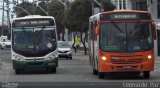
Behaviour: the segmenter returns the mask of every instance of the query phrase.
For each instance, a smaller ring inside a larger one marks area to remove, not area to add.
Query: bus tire
[[[93,68],[93,75],[98,75],[98,70],[97,70]]]
[[[104,79],[105,77],[105,73],[104,72],[100,72],[98,73],[99,79]]]
[[[20,74],[21,70],[19,69],[15,69],[15,74]]]
[[[146,79],[150,78],[150,72],[149,71],[145,71],[144,73],[143,71],[143,78],[147,78]]]
[[[51,67],[50,69],[51,73],[56,73],[56,67]]]

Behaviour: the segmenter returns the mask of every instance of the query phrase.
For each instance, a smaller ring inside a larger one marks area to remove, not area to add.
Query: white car
[[[7,39],[7,36],[1,36],[0,39],[0,48],[3,49],[11,48],[11,41]]]
[[[64,41],[58,41],[58,57],[60,58],[64,58],[69,59],[67,58],[72,59],[72,51],[70,46],[68,42]]]

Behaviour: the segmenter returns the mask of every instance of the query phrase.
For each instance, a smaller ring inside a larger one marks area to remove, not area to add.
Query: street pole
[[[3,4],[2,11],[2,26],[1,33],[1,37],[3,35],[4,25],[4,2],[5,4],[4,0],[3,0]]]
[[[46,0],[47,8],[47,17],[49,14],[49,0]]]
[[[65,41],[68,41],[68,30],[65,25],[65,31],[66,37]],[[67,8],[67,1],[65,0],[64,5],[65,7],[64,12],[66,12]]]
[[[94,15],[94,2],[95,1],[91,0],[92,10],[92,15]]]
[[[33,16],[35,14],[35,10],[34,3],[36,1],[33,0],[32,8],[33,10]]]
[[[6,1],[7,5],[7,17],[8,21],[7,19],[8,27],[8,33],[10,33],[10,10],[9,6],[10,2],[9,0]]]
[[[101,0],[99,3],[97,0],[93,0],[91,1],[92,5],[92,15],[96,14],[102,11]],[[95,8],[94,4],[97,4],[98,6],[98,8]]]

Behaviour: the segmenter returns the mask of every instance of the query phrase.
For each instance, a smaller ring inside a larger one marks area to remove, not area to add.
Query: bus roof
[[[113,13],[116,12],[114,13],[119,12],[135,12],[146,13],[150,13],[146,11],[136,10],[114,10],[112,11],[102,12],[102,14],[105,13]]]
[[[114,11],[109,11],[98,13],[94,15],[90,16],[89,21],[91,21],[98,20],[96,21],[100,20],[100,15],[103,14],[115,13],[124,12],[131,12],[144,13],[150,13],[146,11],[136,10],[112,10]]]
[[[35,15],[27,15],[29,16],[15,18],[12,20],[18,20],[27,19],[40,18],[50,18],[54,19],[55,18],[51,16],[47,16]]]

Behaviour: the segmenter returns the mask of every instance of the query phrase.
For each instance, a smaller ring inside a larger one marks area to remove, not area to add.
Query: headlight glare
[[[152,59],[152,55],[148,55],[148,58],[149,60]]]
[[[103,56],[100,58],[104,61],[106,61],[108,59],[104,56]]]

